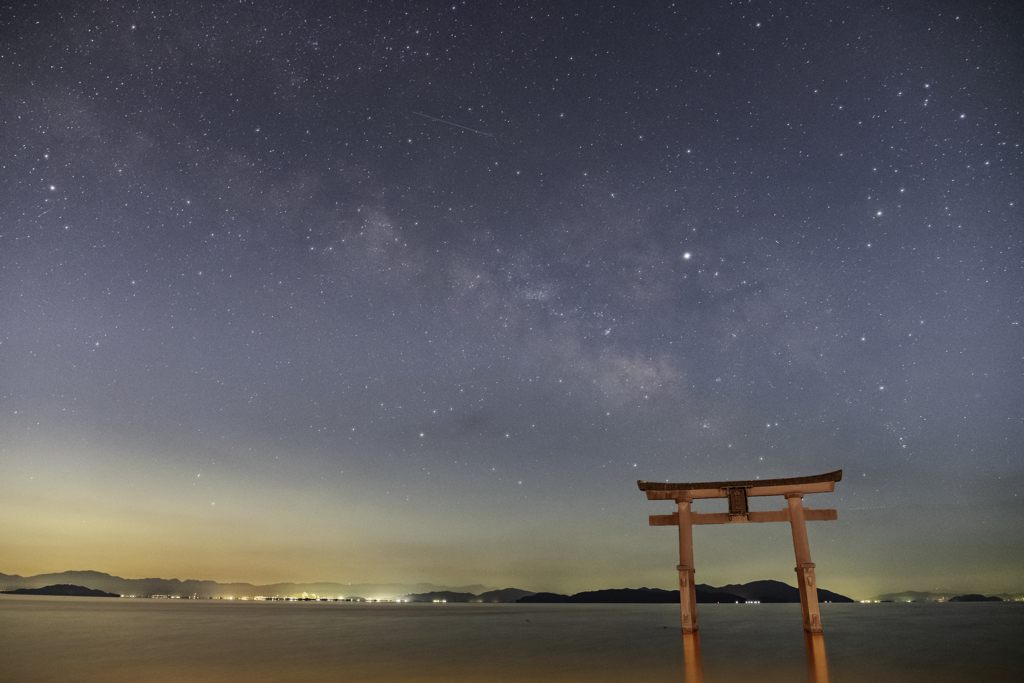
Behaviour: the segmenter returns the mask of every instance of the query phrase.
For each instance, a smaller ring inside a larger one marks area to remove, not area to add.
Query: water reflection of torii
[[[693,680],[701,680],[693,555],[692,526],[696,524],[718,524],[790,521],[796,559],[796,570],[804,629],[806,633],[809,671],[812,681],[821,682],[828,680],[814,568],[810,554],[805,522],[837,520],[837,511],[833,509],[810,509],[802,506],[803,494],[834,491],[835,483],[841,480],[842,469],[826,474],[785,479],[690,483],[665,483],[638,481],[639,488],[646,493],[649,500],[674,500],[678,506],[678,511],[667,515],[651,515],[648,522],[652,526],[678,525],[680,563],[677,567],[679,577],[682,632],[694,642],[685,641],[694,654],[686,656],[688,670],[696,663]],[[749,511],[747,497],[781,495],[787,499],[788,507],[778,511]],[[729,511],[725,513],[697,513],[690,511],[693,500],[703,498],[724,498],[728,499]]]

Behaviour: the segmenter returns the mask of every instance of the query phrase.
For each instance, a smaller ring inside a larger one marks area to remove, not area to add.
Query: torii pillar
[[[820,634],[822,630],[814,570],[815,566],[811,559],[805,521],[837,520],[837,511],[833,509],[810,509],[802,507],[803,494],[834,491],[835,483],[841,480],[842,469],[827,474],[786,479],[690,483],[665,483],[638,481],[639,490],[645,491],[649,500],[675,500],[679,509],[670,515],[650,515],[650,526],[677,525],[679,538],[679,577],[682,632],[691,633],[698,631],[692,537],[692,525],[762,522],[790,522],[793,536],[797,576],[804,630],[811,634]],[[781,495],[787,499],[788,507],[779,511],[763,512],[749,512],[747,497]],[[691,509],[694,498],[728,498],[728,513],[694,513]]]
[[[797,578],[804,628],[807,633],[821,633],[822,631],[814,571],[815,565],[811,560],[802,501],[803,493],[789,493],[784,496],[787,500],[795,553]]]
[[[680,562],[678,566],[682,630],[686,633],[696,632],[698,628],[696,606],[696,595],[695,590],[691,514],[692,497],[686,496],[677,500],[678,508],[677,514],[678,522],[679,544],[679,552]]]

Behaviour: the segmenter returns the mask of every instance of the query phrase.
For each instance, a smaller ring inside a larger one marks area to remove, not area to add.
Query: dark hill
[[[515,602],[520,598],[534,594],[530,591],[513,588],[504,589],[489,591],[479,594],[476,599],[482,602]]]
[[[662,604],[679,602],[679,591],[644,588],[637,589],[612,589],[582,592],[570,596],[551,593],[539,593],[521,598],[516,602],[527,603],[568,603],[583,604],[587,603],[620,604]],[[717,592],[710,592],[697,589],[697,603],[743,602],[744,600],[736,595]]]
[[[697,584],[696,590],[697,603],[740,603],[745,602],[744,598],[733,593],[728,592],[708,586],[703,587]],[[678,591],[674,591],[677,600],[678,602]]]
[[[520,603],[562,603],[571,602],[571,596],[546,592],[541,592],[520,598],[515,602]]]
[[[763,580],[742,584],[733,584],[720,587],[713,587],[698,583],[697,591],[719,592],[737,595],[745,600],[756,601],[764,603],[799,603],[799,592],[797,588],[781,582],[772,580]],[[853,603],[853,599],[819,588],[818,593],[818,599],[820,603],[830,602],[847,603]]]
[[[80,586],[69,584],[57,584],[35,589],[25,588],[3,592],[7,594],[26,595],[57,596],[96,597],[121,597],[120,595]]]
[[[453,602],[472,602],[501,603],[514,602],[525,596],[533,595],[532,592],[514,588],[508,588],[497,590],[487,591],[478,595],[473,593],[448,591],[436,591],[424,593],[414,593],[404,596],[411,602],[432,602],[436,601]]]
[[[799,603],[799,592],[797,588],[777,581],[767,580],[748,583],[716,587],[700,584],[696,586],[697,603],[732,603],[754,601],[765,603]],[[659,589],[641,588],[639,589],[613,589],[583,592],[571,596],[551,593],[539,593],[519,599],[518,602],[529,603],[679,603],[679,592]],[[818,602],[842,602],[853,603],[853,599],[822,589],[818,589]]]
[[[441,602],[459,602],[463,603],[477,600],[477,596],[473,593],[469,593],[446,591],[436,591],[420,594],[409,594],[405,596],[409,602],[432,602],[436,601]]]
[[[965,595],[960,595],[949,598],[948,602],[1003,602],[1002,598],[995,596],[986,596],[978,594],[967,594]]]

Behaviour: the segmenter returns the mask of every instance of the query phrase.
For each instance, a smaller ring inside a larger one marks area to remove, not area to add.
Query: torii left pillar
[[[679,555],[680,561],[678,567],[682,629],[683,633],[692,633],[698,630],[694,576],[693,543],[691,512],[692,496],[686,496],[675,500],[678,506]]]

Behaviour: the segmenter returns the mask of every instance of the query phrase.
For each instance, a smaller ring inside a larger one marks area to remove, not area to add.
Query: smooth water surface
[[[290,603],[0,596],[0,683],[140,682],[487,681],[685,681],[685,666],[677,605],[594,605]],[[1024,632],[1024,603],[989,604],[884,604],[822,605],[828,666],[832,683],[879,681],[1019,681],[1024,661],[1019,635]],[[807,658],[798,605],[700,605],[700,646],[705,683],[740,681],[808,681]]]

